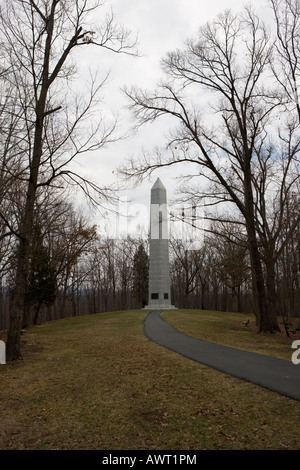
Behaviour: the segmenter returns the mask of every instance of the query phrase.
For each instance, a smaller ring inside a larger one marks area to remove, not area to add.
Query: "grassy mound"
[[[182,357],[151,342],[143,333],[143,323],[146,313],[142,311],[123,311],[61,320],[29,329],[25,334],[22,348],[24,360],[0,366],[0,449],[38,449],[165,450],[240,449],[300,449],[299,432],[300,403],[254,385],[231,377]],[[169,314],[174,322],[178,313]],[[213,330],[215,326],[209,325],[208,330]]]
[[[227,346],[280,358],[290,360],[292,352],[291,345],[294,340],[300,339],[300,331],[296,331],[287,338],[281,319],[279,319],[280,332],[272,334],[257,333],[257,328],[254,315],[248,315],[237,313],[191,310],[177,310],[163,313],[163,318],[170,323],[176,328],[184,333],[202,340],[221,344]],[[295,318],[295,328],[298,324],[299,320]],[[247,326],[243,323],[250,320]]]

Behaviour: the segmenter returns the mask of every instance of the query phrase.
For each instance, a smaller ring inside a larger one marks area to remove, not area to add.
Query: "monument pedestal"
[[[175,310],[178,308],[172,305],[148,305],[144,307],[143,306],[143,310]]]

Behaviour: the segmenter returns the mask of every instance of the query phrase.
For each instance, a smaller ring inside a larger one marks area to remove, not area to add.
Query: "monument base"
[[[147,306],[143,307],[143,310],[175,310],[178,308],[173,305],[145,305]]]

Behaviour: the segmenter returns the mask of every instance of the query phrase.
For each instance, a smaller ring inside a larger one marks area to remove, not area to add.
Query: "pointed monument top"
[[[157,179],[152,188],[153,189],[164,189],[165,191],[165,188],[160,179],[161,178],[157,178]]]
[[[167,202],[166,193],[166,189],[159,178],[157,178],[157,179],[151,190],[151,204],[160,204],[165,203]]]

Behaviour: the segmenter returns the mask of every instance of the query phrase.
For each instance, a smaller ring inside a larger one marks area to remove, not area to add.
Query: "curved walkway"
[[[154,342],[188,358],[235,377],[248,381],[266,388],[293,399],[300,401],[300,365],[295,365],[290,361],[275,358],[255,353],[240,350],[229,347],[207,342],[193,338],[180,332],[161,318],[162,310],[156,310],[150,312],[147,316],[144,323],[144,332],[148,338]],[[291,348],[291,356],[293,351]]]

